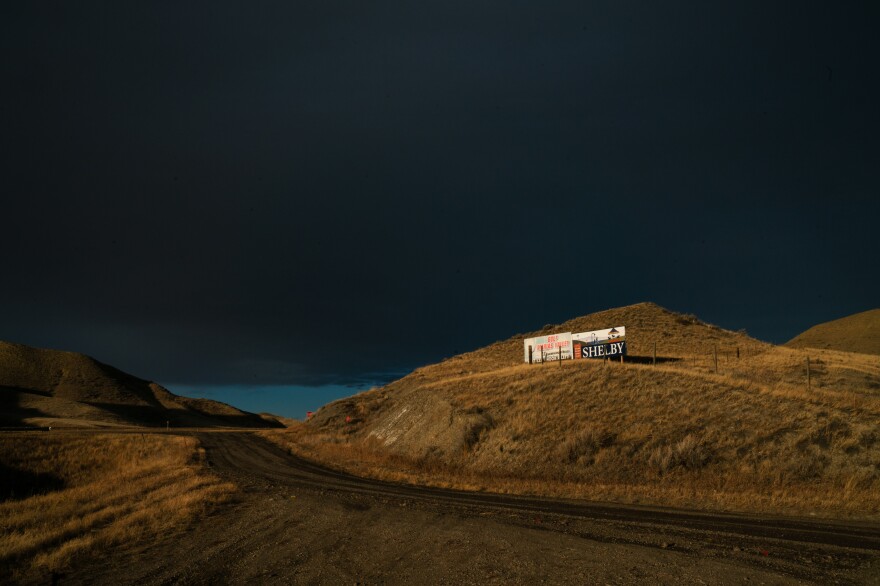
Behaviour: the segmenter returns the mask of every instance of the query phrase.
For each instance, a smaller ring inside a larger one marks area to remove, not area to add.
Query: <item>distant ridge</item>
[[[816,325],[810,328],[789,341],[785,345],[794,348],[811,348],[826,349],[880,355],[880,309],[870,310]]]
[[[83,425],[124,425],[163,426],[167,423],[177,427],[283,427],[278,421],[240,410],[227,404],[207,399],[193,399],[176,395],[156,383],[138,378],[79,353],[35,348],[24,345],[0,341],[0,426]]]

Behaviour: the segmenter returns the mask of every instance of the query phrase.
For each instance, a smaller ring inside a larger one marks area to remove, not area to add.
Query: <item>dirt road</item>
[[[242,487],[240,501],[206,518],[183,533],[151,543],[135,544],[83,565],[61,579],[61,583],[215,584],[232,583],[351,584],[626,584],[655,583],[764,584],[831,583],[880,584],[880,528],[877,524],[824,522],[699,513],[481,494],[403,486],[355,478],[301,460],[249,433],[200,433],[213,469]]]

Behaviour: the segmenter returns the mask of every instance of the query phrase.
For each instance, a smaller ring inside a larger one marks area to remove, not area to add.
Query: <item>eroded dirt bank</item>
[[[81,565],[61,578],[60,583],[216,584],[221,583],[361,584],[501,584],[570,583],[574,584],[699,583],[727,584],[880,583],[880,528],[876,524],[814,523],[809,521],[717,516],[623,508],[463,494],[383,484],[337,474],[296,459],[263,440],[246,433],[202,434],[214,470],[241,486],[241,501],[207,518],[184,533],[153,543],[137,544]]]

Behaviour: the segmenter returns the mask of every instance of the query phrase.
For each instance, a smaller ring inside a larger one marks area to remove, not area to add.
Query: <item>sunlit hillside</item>
[[[491,490],[561,495],[592,499],[725,509],[773,511],[810,514],[876,516],[880,513],[880,358],[863,354],[778,347],[752,339],[744,332],[731,332],[647,303],[596,313],[543,329],[539,334],[625,326],[630,354],[623,363],[593,359],[524,365],[522,339],[536,334],[525,334],[420,369],[384,387],[327,405],[306,425],[274,436],[306,455],[355,471],[389,479]]]
[[[861,353],[880,355],[880,309],[873,309],[814,326],[789,341],[786,345],[795,348],[819,348]]]

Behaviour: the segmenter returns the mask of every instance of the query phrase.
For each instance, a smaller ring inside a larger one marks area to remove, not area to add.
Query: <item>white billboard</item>
[[[566,332],[531,338],[524,339],[524,362],[539,362],[572,359],[572,336],[571,332]]]
[[[625,326],[620,326],[607,329],[578,333],[571,335],[572,350],[575,359],[586,358],[596,358],[615,357],[626,354],[626,347]]]

